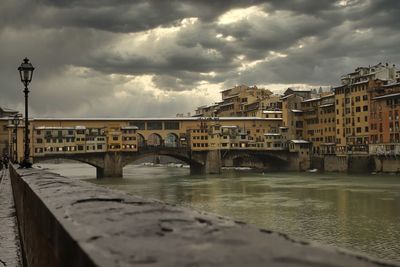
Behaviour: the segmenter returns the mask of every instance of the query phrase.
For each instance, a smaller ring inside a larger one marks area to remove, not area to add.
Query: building
[[[289,94],[289,90],[292,92],[292,89],[288,89],[281,98],[282,104],[282,112],[283,126],[287,127],[288,133],[288,139],[303,139],[303,129],[304,131],[303,122],[304,122],[303,117],[303,110],[301,110],[301,102],[305,99],[310,97],[310,91],[297,93],[295,92]]]
[[[245,85],[242,85],[221,91],[222,101],[209,105],[200,106],[196,110],[194,116],[199,117],[240,117],[238,116],[257,117],[260,115],[262,110],[267,109],[267,106],[279,106],[278,102],[280,98],[275,97],[271,98],[272,93],[270,90],[258,88],[256,86],[250,87]],[[269,99],[271,100],[268,102],[264,100]]]
[[[363,81],[374,80],[378,79],[384,81],[392,81],[400,78],[400,70],[394,65],[378,63],[377,65],[365,67],[359,67],[354,70],[356,71],[341,76],[341,81],[342,85],[350,85],[358,83]]]
[[[301,101],[301,108],[303,116],[304,126],[303,138],[312,144],[312,153],[317,155],[326,154],[332,154],[335,149],[335,121],[334,104],[335,98],[334,94],[323,94],[319,96]]]
[[[10,109],[2,107],[0,107],[0,118],[8,117],[12,117],[17,116],[15,115],[19,114],[19,112],[15,110]]]
[[[396,82],[384,84],[375,89],[371,100],[370,117],[370,140],[369,153],[373,155],[400,155],[400,78]]]
[[[13,139],[9,139],[9,133],[8,126],[10,122],[15,116],[19,115],[18,111],[2,107],[0,107],[0,158],[5,154],[9,154],[13,141]],[[22,134],[21,137],[22,139]]]

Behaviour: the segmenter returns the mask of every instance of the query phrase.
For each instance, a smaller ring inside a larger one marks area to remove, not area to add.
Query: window
[[[112,139],[114,141],[118,141],[118,136],[113,136]]]
[[[151,122],[147,122],[147,130],[162,130],[162,122],[153,121]]]
[[[366,105],[363,106],[363,111],[368,111],[368,106]]]
[[[167,121],[165,122],[164,123],[164,129],[167,130],[179,130],[180,124],[179,126],[179,122],[175,121]]]
[[[129,123],[130,126],[134,126],[138,127],[139,130],[145,130],[145,122],[139,121],[131,121],[133,122],[129,122]]]

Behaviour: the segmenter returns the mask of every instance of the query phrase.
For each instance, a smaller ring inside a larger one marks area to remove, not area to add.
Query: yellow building
[[[245,85],[242,85],[221,91],[222,101],[211,105],[207,105],[198,107],[195,112],[195,117],[204,117],[208,116],[213,117],[215,116],[220,117],[229,117],[241,116],[258,117],[259,115],[258,111],[262,110],[268,106],[279,106],[277,97],[273,98],[268,102],[264,101],[265,99],[269,99],[272,94],[270,90],[258,88],[256,86],[250,87]]]
[[[301,109],[301,103],[304,98],[296,94],[289,94],[281,98],[282,102],[282,116],[283,126],[287,127],[288,133],[287,131],[288,139],[302,139],[303,137],[304,126],[303,117],[303,112]]]
[[[301,101],[301,109],[303,112],[304,127],[303,138],[312,143],[312,153],[317,155],[326,154],[333,154],[335,147],[335,121],[334,104],[335,98],[334,94],[327,94]]]
[[[336,149],[338,154],[360,154],[368,153],[369,135],[369,121],[370,93],[376,86],[376,81],[370,80],[364,80],[366,81],[355,82],[355,83],[343,85],[335,88],[336,130]]]

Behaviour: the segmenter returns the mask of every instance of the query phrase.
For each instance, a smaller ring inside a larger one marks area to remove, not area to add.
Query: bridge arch
[[[147,146],[152,147],[157,147],[162,146],[163,142],[163,140],[160,134],[156,133],[152,133],[148,136],[147,141]]]
[[[77,154],[67,155],[69,154],[56,154],[52,155],[49,155],[37,157],[33,157],[33,163],[36,164],[42,162],[51,160],[64,159],[84,163],[96,168],[103,168],[104,166],[103,157],[95,156],[91,155],[89,156],[87,155],[85,156]]]
[[[137,137],[138,145],[139,149],[140,147],[144,147],[146,145],[146,141],[143,135],[139,133],[137,133]]]
[[[204,162],[200,159],[195,158],[190,156],[186,151],[181,151],[177,148],[176,151],[171,150],[171,148],[166,148],[168,149],[155,150],[151,150],[143,152],[133,154],[131,153],[124,154],[122,164],[123,168],[124,167],[129,164],[133,163],[138,160],[148,157],[161,156],[168,156],[179,160],[191,166],[200,167],[204,165]]]
[[[168,133],[165,139],[165,144],[164,142],[165,147],[168,147],[175,148],[179,146],[179,138],[177,134],[173,133]]]
[[[278,166],[283,167],[287,165],[288,161],[274,154],[267,153],[263,152],[258,153],[254,151],[228,151],[225,153],[223,153],[223,159],[227,165],[232,164],[232,166],[242,166],[260,168],[272,170],[277,170]]]

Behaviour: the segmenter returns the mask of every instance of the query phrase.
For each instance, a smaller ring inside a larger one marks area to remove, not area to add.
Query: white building
[[[379,79],[385,81],[391,81],[400,78],[400,71],[395,65],[391,65],[387,63],[385,64],[380,63],[373,66],[364,67],[360,67],[356,68],[354,72],[346,74],[341,76],[341,81],[343,85],[352,84],[359,82],[364,81]]]

